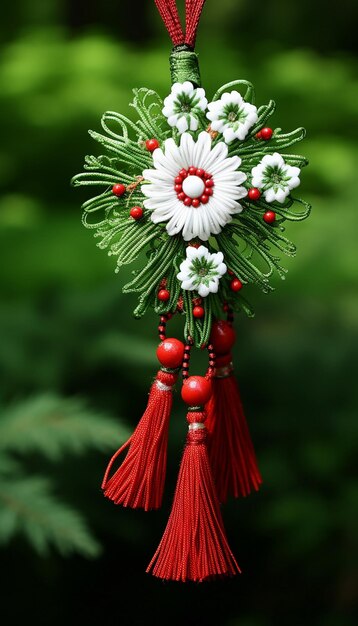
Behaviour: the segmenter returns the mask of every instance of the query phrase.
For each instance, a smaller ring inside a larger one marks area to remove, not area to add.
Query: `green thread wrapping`
[[[171,80],[172,84],[179,82],[180,83],[184,83],[185,81],[189,81],[196,87],[201,87],[201,80],[198,59],[198,57],[196,53],[186,46],[177,46],[172,50],[169,61],[170,65]]]

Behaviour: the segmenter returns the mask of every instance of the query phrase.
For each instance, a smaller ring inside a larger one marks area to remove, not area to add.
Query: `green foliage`
[[[53,461],[58,461],[69,453],[83,454],[89,449],[109,449],[119,437],[124,438],[127,434],[124,429],[118,428],[113,420],[90,410],[79,400],[67,400],[48,394],[32,398],[9,407],[3,412],[0,425],[0,544],[8,543],[16,533],[22,533],[36,550],[43,555],[47,553],[50,545],[54,545],[64,556],[75,552],[87,557],[97,557],[102,549],[89,529],[81,513],[53,494],[53,481],[40,475],[33,475],[26,470],[26,460],[17,461],[11,456],[16,453],[17,459],[27,453],[34,453],[42,455]]]

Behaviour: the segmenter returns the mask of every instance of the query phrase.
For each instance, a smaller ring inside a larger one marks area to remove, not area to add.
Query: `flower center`
[[[187,206],[192,206],[196,208],[203,204],[208,203],[210,197],[213,193],[214,182],[211,174],[200,168],[193,166],[191,166],[187,169],[182,168],[175,179],[174,189],[177,194],[178,199]]]
[[[236,113],[233,111],[231,111],[228,115],[228,119],[231,123],[232,122],[236,121],[237,117],[237,113]]]
[[[199,198],[203,193],[205,189],[205,184],[202,178],[198,176],[194,175],[189,175],[183,180],[182,187],[183,191],[188,197],[192,198]]]

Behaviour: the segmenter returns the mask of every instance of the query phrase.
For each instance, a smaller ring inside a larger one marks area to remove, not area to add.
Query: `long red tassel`
[[[216,369],[216,374],[212,381],[213,393],[206,406],[207,416],[207,427],[210,434],[208,443],[209,455],[219,501],[225,502],[229,494],[235,497],[246,496],[253,490],[258,490],[262,481],[241,400],[238,384],[234,376],[230,355],[226,355],[226,360],[230,362]],[[217,365],[225,358],[217,359]]]
[[[228,545],[210,467],[206,445],[207,431],[204,425],[206,416],[204,411],[197,412],[189,409],[187,420],[189,424],[189,431],[181,465],[171,513],[162,539],[154,556],[146,571],[164,580],[185,581],[189,580],[200,582],[214,577],[237,574],[240,570]]]
[[[106,470],[102,484],[103,494],[117,504],[134,508],[141,508],[145,510],[156,509],[161,506],[166,470],[169,421],[172,405],[172,388],[177,379],[177,374],[159,370],[150,391],[147,407],[133,434],[112,457]],[[128,452],[123,462],[111,478],[108,477],[116,458],[129,447]]]

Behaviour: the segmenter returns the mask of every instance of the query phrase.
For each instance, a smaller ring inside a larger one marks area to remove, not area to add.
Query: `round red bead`
[[[214,186],[214,182],[212,178],[211,178],[207,180],[206,181],[206,187],[212,187]]]
[[[183,360],[184,352],[184,344],[176,338],[167,338],[158,346],[156,354],[159,361],[163,366],[174,369],[181,366]]]
[[[266,211],[263,216],[263,219],[266,223],[271,224],[275,221],[276,217],[276,213],[270,210],[268,211]]]
[[[184,205],[188,207],[192,205],[192,199],[189,197],[185,197],[184,201]]]
[[[181,178],[183,179],[187,177],[187,170],[183,168],[179,172],[179,176],[183,177]]]
[[[261,193],[259,189],[255,187],[253,187],[248,190],[248,198],[251,200],[255,201],[259,199],[261,197]]]
[[[117,196],[118,197],[122,196],[126,191],[126,188],[124,184],[119,183],[114,185],[113,184],[112,190],[113,194]]]
[[[201,376],[190,376],[183,384],[181,392],[182,398],[184,402],[190,406],[201,406],[205,404],[209,399],[211,395],[212,391],[211,381]]]
[[[193,166],[190,166],[188,172],[189,170],[189,175],[196,175],[197,171],[197,168]]]
[[[170,295],[169,291],[165,289],[161,289],[158,293],[158,298],[159,300],[164,302],[169,300],[170,296]]]
[[[135,220],[139,220],[143,217],[143,213],[144,213],[142,208],[138,206],[134,206],[136,207],[132,207],[130,211],[130,216]]]
[[[201,318],[205,315],[205,311],[203,307],[201,306],[195,306],[193,309],[193,316],[200,319]]]
[[[273,134],[273,130],[270,128],[266,127],[260,130],[260,138],[264,140],[270,140]]]
[[[181,184],[183,179],[181,176],[177,176],[174,180],[175,184]]]
[[[200,200],[198,198],[194,198],[192,201],[192,206],[195,208],[199,207],[200,204]]]
[[[196,171],[196,175],[202,178],[204,177],[205,172],[202,168],[198,168]]]
[[[205,195],[210,196],[213,194],[213,189],[210,187],[205,187]]]
[[[210,340],[213,344],[214,350],[217,355],[222,355],[226,354],[230,351],[232,347],[235,342],[236,335],[234,330],[231,324],[225,320],[216,320],[213,324],[210,337]]]
[[[241,281],[237,278],[235,278],[231,281],[230,286],[231,290],[235,292],[236,292],[242,289],[243,285]]]
[[[182,201],[184,201],[186,197],[186,194],[184,192],[180,192],[178,195],[178,199]]]
[[[203,194],[200,198],[201,203],[205,204],[208,203],[209,199],[209,196],[205,194]]]
[[[180,184],[175,184],[174,188],[177,193],[180,193],[182,190],[182,185]]]
[[[146,140],[145,145],[147,150],[151,152],[152,152],[159,147],[159,142],[157,139],[153,138]]]

